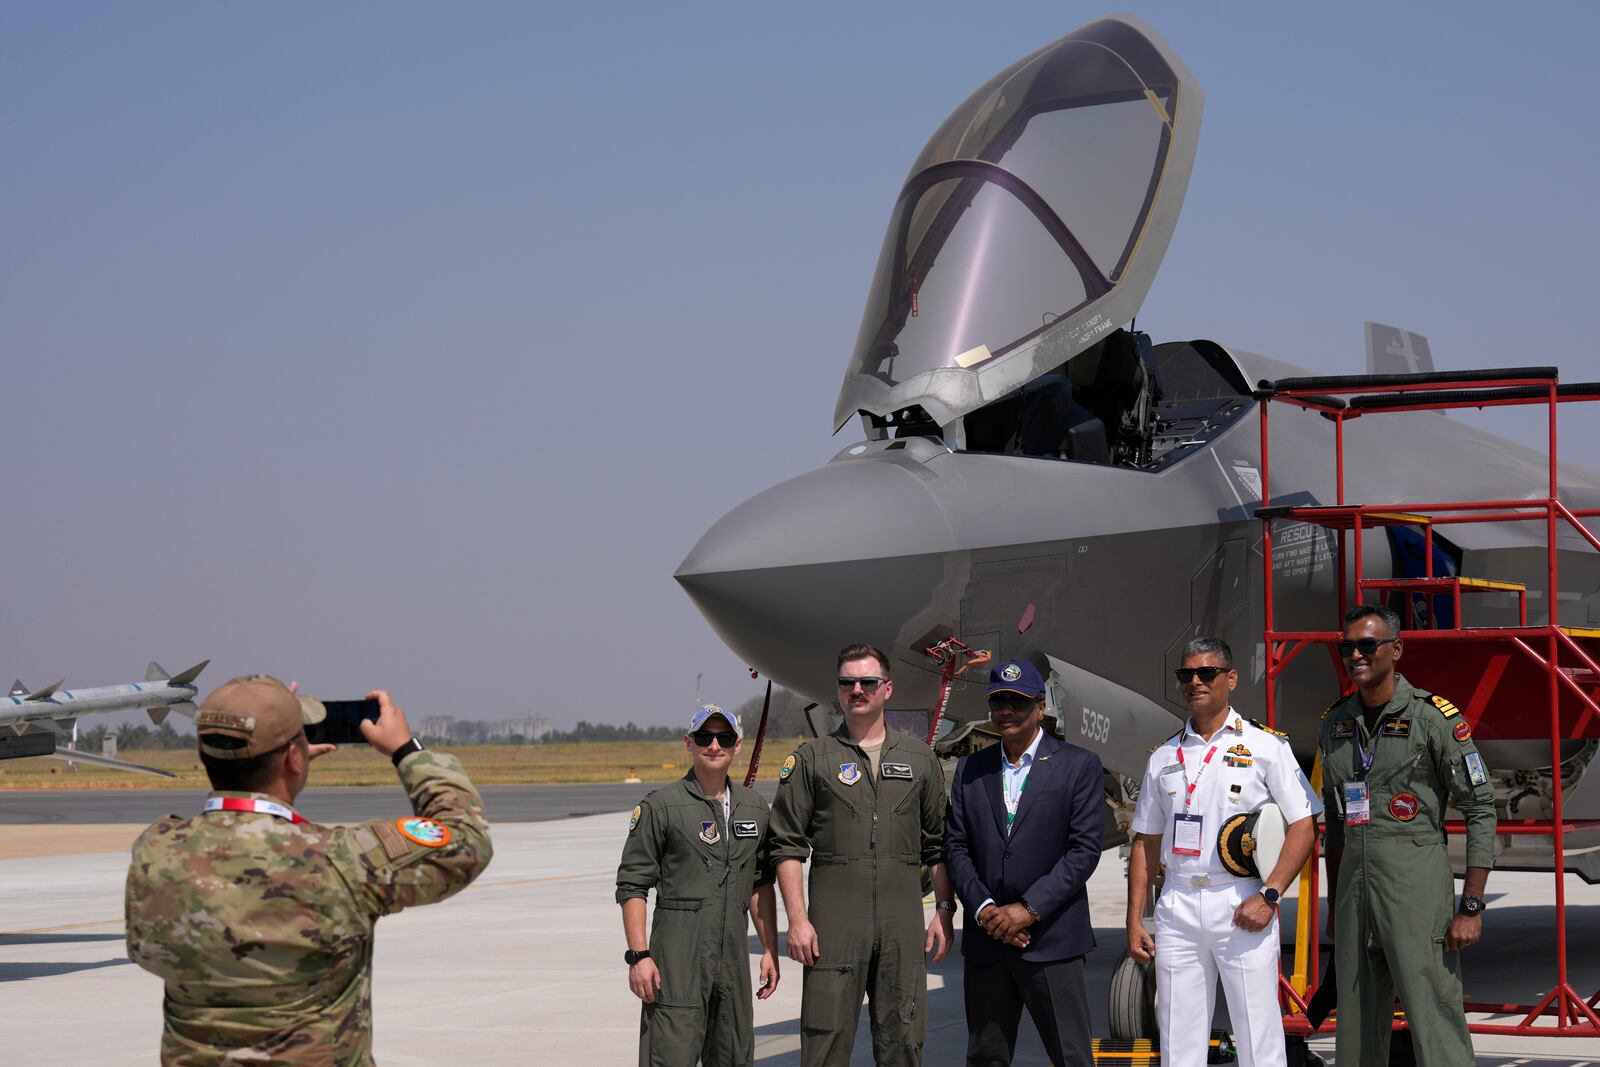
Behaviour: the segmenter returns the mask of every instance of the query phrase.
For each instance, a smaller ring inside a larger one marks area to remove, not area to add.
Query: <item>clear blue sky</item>
[[[889,208],[915,154],[945,115],[992,72],[1107,9],[1061,4],[339,4],[9,4],[0,9],[0,338],[8,409],[0,424],[6,506],[0,669],[33,683],[103,684],[139,676],[152,656],[174,671],[209,655],[206,683],[265,668],[335,698],[390,686],[412,713],[492,718],[533,709],[556,720],[681,721],[702,671],[706,698],[736,702],[757,690],[670,578],[698,534],[735,503],[834,454],[830,417]],[[1208,94],[1200,151],[1182,222],[1139,323],[1159,340],[1201,336],[1330,371],[1360,370],[1364,318],[1426,333],[1441,365],[1560,364],[1567,379],[1600,377],[1591,331],[1599,228],[1592,80],[1600,6],[1181,4],[1137,7],[1177,48]],[[1600,447],[1600,433],[1569,419],[1569,457]]]

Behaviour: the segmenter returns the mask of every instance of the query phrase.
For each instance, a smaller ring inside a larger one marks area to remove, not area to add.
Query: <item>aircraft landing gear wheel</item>
[[[1110,984],[1108,1013],[1111,1036],[1117,1040],[1129,1041],[1144,1038],[1155,1038],[1159,1034],[1156,1013],[1156,982],[1154,969],[1136,961],[1124,950],[1113,972]]]

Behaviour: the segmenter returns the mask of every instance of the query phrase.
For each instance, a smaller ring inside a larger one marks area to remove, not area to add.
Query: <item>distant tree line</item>
[[[178,732],[168,719],[158,726],[144,724],[126,723],[111,731],[104,723],[79,732],[77,743],[79,749],[98,753],[103,750],[105,740],[109,737],[114,737],[119,751],[136,749],[147,750],[155,749],[170,750],[192,749],[197,744],[193,732]]]

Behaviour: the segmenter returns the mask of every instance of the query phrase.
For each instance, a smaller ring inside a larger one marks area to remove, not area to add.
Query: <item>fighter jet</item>
[[[198,691],[194,681],[209,663],[207,659],[172,677],[154,660],[149,665],[143,682],[70,690],[61,689],[65,679],[32,692],[18,679],[7,696],[0,699],[0,760],[42,755],[145,773],[166,774],[161,771],[70,747],[58,748],[60,742],[75,743],[77,718],[84,715],[144,709],[153,723],[160,724],[173,711],[192,717],[197,709],[194,700]]]
[[[1316,372],[1204,338],[1155,341],[1131,327],[1175,228],[1197,149],[1204,97],[1189,70],[1151,26],[1121,14],[1091,23],[1013,63],[975,91],[932,135],[899,191],[833,417],[835,431],[858,421],[862,434],[822,467],[762,492],[726,514],[694,545],[675,576],[721,639],[755,670],[828,708],[835,702],[833,650],[864,639],[889,651],[896,681],[891,711],[929,715],[941,678],[925,649],[950,636],[1004,658],[1029,658],[1048,674],[1052,712],[1064,737],[1099,753],[1124,827],[1149,748],[1176,731],[1186,714],[1171,677],[1186,641],[1218,634],[1234,648],[1242,682],[1235,705],[1260,718],[1264,707],[1262,471],[1257,384]],[[1546,457],[1452,418],[1375,412],[1347,425],[1345,500],[1361,503],[1544,498]],[[1543,524],[1438,526],[1432,546],[1439,572],[1526,583],[1529,623],[1545,623]],[[1317,525],[1281,524],[1271,545],[1278,630],[1336,629],[1336,534]],[[1334,503],[1333,425],[1316,411],[1284,408],[1270,420],[1272,504]],[[1503,815],[1548,817],[1551,742],[1479,734],[1500,788]],[[1341,687],[1328,656],[1301,656],[1279,680],[1277,720],[1309,767],[1320,715]],[[1569,529],[1561,534],[1559,622],[1592,627],[1600,617],[1600,558]],[[1362,574],[1374,578],[1422,574],[1423,538],[1398,525],[1366,537]],[[1388,371],[1425,369],[1426,340],[1388,326],[1367,333]],[[1600,474],[1562,463],[1562,499],[1572,508],[1600,507]],[[947,715],[959,722],[986,718],[982,671],[954,688]],[[1584,780],[1563,788],[1567,818],[1600,818],[1600,786]],[[1549,842],[1517,837],[1498,864],[1549,870]],[[1516,625],[1515,597],[1482,596],[1471,608],[1473,625]],[[1597,749],[1593,739],[1562,742],[1562,775],[1575,780]],[[1568,835],[1568,867],[1600,879],[1599,851]]]

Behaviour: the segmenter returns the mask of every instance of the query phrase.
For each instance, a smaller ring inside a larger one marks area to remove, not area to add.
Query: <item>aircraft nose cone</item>
[[[835,462],[767,490],[734,508],[703,535],[674,575],[719,636],[739,656],[786,688],[815,696],[833,690],[834,654],[846,644],[866,640],[892,653],[895,646],[920,637],[930,624],[928,613],[943,581],[945,556],[953,547],[950,525],[920,468],[874,457]]]

